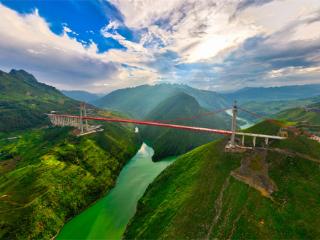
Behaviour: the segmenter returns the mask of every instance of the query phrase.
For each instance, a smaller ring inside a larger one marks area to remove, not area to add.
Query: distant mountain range
[[[74,90],[62,90],[61,92],[66,96],[79,101],[89,103],[94,101],[103,96],[102,94],[98,94],[92,93],[86,91]]]
[[[299,99],[312,97],[320,95],[320,84],[314,84],[312,85],[286,86],[278,87],[271,87],[265,88],[261,87],[253,88],[244,88],[234,92],[221,95],[228,100],[236,100],[240,103],[243,103],[251,101],[256,101],[263,102],[267,101],[288,100]]]
[[[152,86],[148,85],[143,85],[135,87],[116,90],[92,102],[95,105],[102,108],[115,110],[129,114],[135,117],[142,118],[146,116],[151,111],[161,102],[171,96],[175,95],[176,93],[183,92],[195,98],[202,108],[203,107],[209,110],[213,110],[230,107],[236,99],[240,105],[250,103],[253,108],[259,108],[262,112],[265,107],[269,108],[272,106],[259,104],[265,102],[272,102],[273,109],[272,110],[273,113],[277,111],[278,106],[280,111],[285,108],[287,101],[291,101],[289,108],[294,104],[294,100],[299,100],[300,104],[304,104],[300,99],[315,97],[316,96],[320,96],[320,84],[311,85],[293,86],[275,87],[265,88],[261,87],[257,88],[246,88],[230,93],[220,93],[204,90],[197,89],[186,85],[170,84],[160,84]],[[270,109],[265,112],[270,113]]]
[[[168,98],[157,105],[145,118],[149,120],[154,120],[158,121],[171,120],[170,123],[193,126],[223,129],[229,128],[230,124],[230,117],[223,113],[205,116],[198,118],[192,118],[208,112],[208,110],[201,107],[195,98],[183,92],[180,92]],[[155,153],[153,157],[154,160],[160,160],[169,156],[177,156],[205,143],[212,141],[218,138],[218,135],[191,132],[187,131],[178,131],[173,129],[152,127],[144,126],[141,131],[143,139],[150,144],[154,149]]]
[[[201,106],[206,108],[210,110],[223,108],[228,105],[227,101],[217,93],[209,91],[201,90],[190,87],[186,85],[170,84],[161,84],[152,86],[148,85],[144,85],[132,88],[127,88],[114,91],[107,95],[93,102],[96,106],[107,109],[110,109],[126,113],[138,118],[143,118],[151,111],[161,102],[170,97],[178,93],[183,92],[193,97],[198,101]]]

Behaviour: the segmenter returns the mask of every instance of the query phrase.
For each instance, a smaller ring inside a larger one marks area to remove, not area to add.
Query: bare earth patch
[[[241,166],[237,169],[231,172],[231,175],[236,179],[245,183],[259,191],[262,195],[266,197],[271,198],[271,194],[278,189],[276,185],[273,180],[269,177],[268,172],[268,164],[266,161],[267,150],[255,150],[247,153],[245,157],[241,160]]]

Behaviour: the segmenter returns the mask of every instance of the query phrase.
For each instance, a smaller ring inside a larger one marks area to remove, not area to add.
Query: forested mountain
[[[40,125],[49,122],[45,114],[53,110],[56,111],[61,111],[65,112],[76,111],[78,107],[78,102],[65,96],[55,88],[39,82],[34,77],[34,76],[22,70],[13,70],[7,73],[0,71],[0,127],[0,131],[9,131],[23,129]]]
[[[63,128],[55,127],[27,130],[17,135],[6,135],[0,134],[0,239],[50,239],[55,236],[67,220],[78,214],[96,200],[101,197],[114,186],[117,177],[124,164],[135,154],[141,143],[134,132],[129,128],[110,123],[103,126],[105,131],[80,137],[73,136],[71,128]]]
[[[204,116],[209,110],[202,108],[195,98],[183,92],[181,92],[163,101],[150,112],[145,119],[158,121],[171,120],[170,123],[174,123],[183,125],[223,129],[229,128],[230,124],[230,117],[223,113]],[[200,133],[164,128],[159,128],[146,126],[142,128],[142,138],[146,141],[155,149],[154,160],[158,160],[166,157],[179,155],[205,143],[215,140],[218,136],[213,134],[205,133]]]
[[[320,157],[320,144],[303,136],[290,135],[289,139],[281,141],[273,141],[268,149],[260,149],[250,150],[244,153],[230,153],[223,151],[227,140],[219,140],[197,148],[180,157],[169,167],[151,184],[139,203],[136,215],[127,228],[124,239],[306,239],[315,239],[319,236],[320,202],[319,194],[320,190],[320,174],[319,169]],[[263,122],[247,130],[253,132],[260,132],[266,134],[276,134],[280,127],[269,122]]]
[[[107,95],[93,102],[95,105],[102,108],[114,110],[129,114],[135,117],[142,118],[144,117],[151,111],[161,102],[170,97],[180,92],[183,92],[188,94],[196,99],[202,107],[204,107],[210,110],[223,108],[228,105],[225,99],[218,94],[219,93],[192,88],[186,85],[170,84],[161,84],[153,86],[147,85],[138,86],[138,87],[122,89],[114,91]]]
[[[52,110],[64,112],[74,112],[78,113],[79,103],[65,96],[54,88],[38,82],[33,76],[22,70],[13,70],[9,73],[0,72],[0,239],[52,239],[62,227],[67,220],[76,215],[110,190],[114,185],[117,177],[124,164],[135,154],[141,144],[141,140],[134,132],[132,126],[114,123],[102,124],[104,131],[80,137],[75,136],[73,128],[65,127],[51,127],[45,114]],[[113,113],[95,109],[95,113],[104,116],[114,116]]]

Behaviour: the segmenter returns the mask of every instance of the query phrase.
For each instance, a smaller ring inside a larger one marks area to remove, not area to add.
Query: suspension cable
[[[200,114],[196,115],[186,118],[178,118],[166,120],[155,120],[158,122],[166,122],[183,121],[192,120],[203,117],[209,116],[211,115],[220,113],[230,109],[231,108],[223,108],[225,109],[220,109],[216,111],[207,112]]]

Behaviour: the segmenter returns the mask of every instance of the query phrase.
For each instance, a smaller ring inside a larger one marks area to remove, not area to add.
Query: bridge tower
[[[235,100],[234,103],[232,110],[232,118],[231,131],[232,131],[230,143],[231,147],[235,147],[235,133],[237,129],[237,114],[238,110],[237,107],[237,103]]]
[[[84,119],[82,118],[87,116],[86,106],[85,103],[81,103],[80,106],[80,115],[79,124],[79,128],[81,132],[81,134],[84,133],[84,129],[87,132],[89,130],[88,121],[87,119],[83,120]],[[85,121],[85,125],[84,123]]]
[[[82,102],[80,105],[80,114],[79,123],[79,127],[82,135],[83,131],[83,111],[84,105]]]

